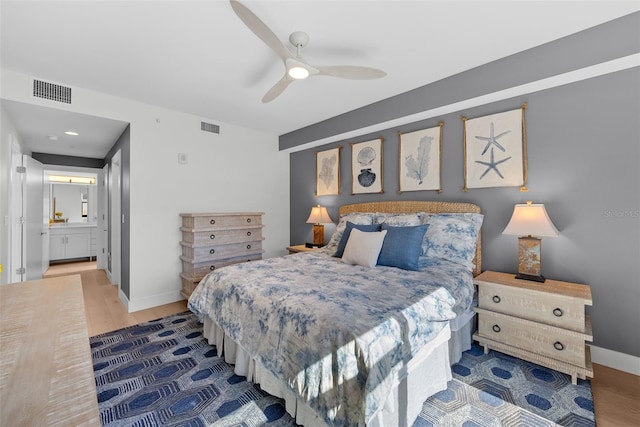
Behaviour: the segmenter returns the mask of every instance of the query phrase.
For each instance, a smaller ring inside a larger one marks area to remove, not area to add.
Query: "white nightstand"
[[[584,342],[593,340],[590,318],[585,315],[585,305],[592,305],[590,286],[586,285],[552,280],[547,280],[543,283],[516,279],[513,274],[485,271],[474,279],[479,291],[479,305],[474,309],[478,314],[478,330],[473,336],[484,348],[486,353],[492,349],[571,375],[573,384],[577,383],[577,378],[593,377],[590,350]]]

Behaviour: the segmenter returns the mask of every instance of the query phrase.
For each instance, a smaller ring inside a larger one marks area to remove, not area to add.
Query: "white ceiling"
[[[240,21],[226,0],[207,1],[1,1],[1,67],[46,80],[114,95],[189,113],[202,117],[280,135],[504,57],[639,10],[638,1],[333,1],[243,1],[287,46],[289,33],[298,30],[306,31],[312,39],[302,54],[310,63],[320,65],[360,65],[384,69],[388,75],[379,80],[357,81],[318,76],[291,84],[279,98],[268,104],[261,103],[262,96],[284,74],[284,67],[275,54]],[[42,119],[43,129],[24,117],[33,114],[28,107],[4,104],[28,145],[38,137],[60,131],[44,129],[45,123],[65,127],[61,114],[53,121]],[[61,154],[97,157],[83,152],[82,147],[60,144]],[[101,132],[101,126],[95,121],[87,132]]]

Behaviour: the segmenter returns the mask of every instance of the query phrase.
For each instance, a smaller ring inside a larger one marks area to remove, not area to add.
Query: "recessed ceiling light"
[[[79,134],[77,132],[71,131],[66,131],[65,134],[74,136],[78,136]]]
[[[57,141],[58,139],[59,138],[55,135],[48,135],[47,138],[52,141]]]

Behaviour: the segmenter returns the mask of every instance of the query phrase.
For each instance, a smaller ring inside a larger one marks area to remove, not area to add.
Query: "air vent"
[[[220,133],[220,129],[219,125],[217,125],[205,122],[201,122],[201,130],[204,131],[213,133],[218,134]]]
[[[33,81],[33,96],[35,97],[71,104],[71,88],[64,86],[35,79]]]

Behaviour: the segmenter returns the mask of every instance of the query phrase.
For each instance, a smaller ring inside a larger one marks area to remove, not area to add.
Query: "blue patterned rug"
[[[482,347],[474,344],[470,350],[464,352],[460,362],[452,366],[454,380],[449,382],[447,390],[437,393],[426,401],[422,411],[414,426],[518,426],[571,426],[580,427],[595,426],[594,406],[590,381],[578,380],[578,385],[572,385],[570,376],[529,362],[494,351],[484,354]]]
[[[234,374],[231,366],[218,357],[216,349],[208,344],[202,334],[202,326],[191,312],[175,315],[90,338],[101,421],[103,426],[256,426],[291,427],[297,425],[284,409],[282,400],[265,393],[257,386]],[[484,356],[480,347],[473,347],[453,369],[455,379],[450,382],[448,389],[428,398],[414,426],[491,426],[495,425],[540,426],[556,425],[594,426],[593,405],[589,381],[572,387],[568,376],[494,352]]]

